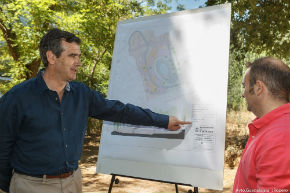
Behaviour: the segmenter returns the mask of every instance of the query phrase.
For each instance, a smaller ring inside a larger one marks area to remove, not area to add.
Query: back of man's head
[[[275,58],[269,57],[263,57],[265,58],[260,58],[251,63],[247,63],[247,67],[250,68],[250,88],[252,88],[256,82],[258,80],[262,81],[266,85],[268,89],[271,93],[274,98],[281,100],[285,100],[289,102],[290,90],[290,68],[284,63],[280,60]]]
[[[55,57],[59,57],[61,54],[63,50],[63,49],[61,45],[62,40],[63,40],[69,43],[76,42],[74,43],[80,44],[81,42],[81,40],[76,36],[72,33],[58,29],[55,28],[48,31],[43,37],[40,42],[39,47],[40,55],[43,63],[46,68],[48,66],[48,62],[47,58],[46,53],[49,49],[51,51],[57,56]]]

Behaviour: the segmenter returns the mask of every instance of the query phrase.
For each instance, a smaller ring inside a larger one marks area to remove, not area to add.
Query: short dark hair
[[[258,79],[259,80],[262,81],[267,87],[274,97],[284,100],[286,99],[289,103],[290,87],[290,68],[284,63],[280,60],[276,58],[270,57],[264,57],[258,59],[251,63],[249,61],[246,65],[250,70],[250,90],[252,90],[254,85]]]
[[[54,28],[54,29],[49,30],[43,37],[40,42],[39,47],[39,48],[41,59],[45,67],[49,66],[48,65],[48,61],[46,56],[46,52],[50,50],[51,51],[58,57],[60,56],[63,51],[63,49],[61,45],[61,41],[63,40],[69,43],[75,42],[76,43],[80,45],[81,41],[75,34],[69,32]]]

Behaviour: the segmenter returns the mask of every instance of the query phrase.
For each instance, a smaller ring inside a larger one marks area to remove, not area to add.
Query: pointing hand
[[[169,119],[168,129],[172,131],[173,131],[177,130],[181,128],[181,125],[188,124],[192,124],[192,122],[186,121],[181,121],[177,118],[174,116],[170,116]]]

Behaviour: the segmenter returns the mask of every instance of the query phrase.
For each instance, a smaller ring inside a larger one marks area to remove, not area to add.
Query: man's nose
[[[78,56],[75,62],[77,66],[82,66],[82,63],[79,57]]]

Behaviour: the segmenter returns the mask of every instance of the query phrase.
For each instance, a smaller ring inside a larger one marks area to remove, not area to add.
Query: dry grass
[[[233,111],[231,111],[227,113],[226,135],[225,150],[225,162],[230,168],[234,168],[239,163],[239,159],[246,144],[248,137],[248,129],[247,125],[253,120],[254,116],[253,114],[245,111],[241,111],[237,112]]]

